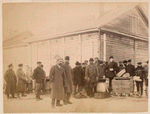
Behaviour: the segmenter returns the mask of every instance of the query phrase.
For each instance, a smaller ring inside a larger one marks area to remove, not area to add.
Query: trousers
[[[136,81],[137,91],[138,93],[140,88],[141,91],[141,96],[143,93],[143,81],[139,82],[140,81]]]
[[[40,98],[41,88],[41,83],[36,83],[35,91],[36,95],[36,98]]]

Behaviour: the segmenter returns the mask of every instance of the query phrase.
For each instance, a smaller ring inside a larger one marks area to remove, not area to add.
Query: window
[[[130,33],[135,35],[138,34],[138,18],[134,16],[131,16],[130,14]]]

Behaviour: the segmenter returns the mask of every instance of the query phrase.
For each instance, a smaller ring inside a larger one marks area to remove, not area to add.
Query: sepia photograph
[[[2,3],[2,60],[3,105],[3,112],[6,113],[129,113],[148,112],[148,91],[149,39],[149,2],[65,2],[37,2],[33,0],[29,2],[20,2],[17,0],[17,2],[6,2]]]

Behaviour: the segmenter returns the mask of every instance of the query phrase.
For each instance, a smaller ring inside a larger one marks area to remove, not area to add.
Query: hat
[[[126,62],[131,62],[131,59],[130,59]]]
[[[98,57],[93,58],[96,59],[98,59]]]
[[[76,65],[81,65],[81,62],[80,64],[77,60]]]
[[[44,67],[42,63],[41,67],[43,68]]]
[[[89,61],[94,61],[93,58],[90,58]]]
[[[88,62],[88,60],[85,60],[84,63]]]
[[[56,58],[56,62],[60,61],[58,60],[63,60],[63,58],[59,57],[61,58]]]
[[[39,62],[38,60],[37,64],[41,64],[40,60]]]
[[[71,57],[67,56],[66,55],[65,60],[70,60],[70,58]]]
[[[119,61],[119,63],[122,63],[122,61]]]
[[[19,64],[18,67],[24,66],[23,65],[23,64]]]
[[[125,61],[124,59],[123,63],[127,63],[126,59]]]
[[[87,64],[85,63],[85,62],[81,64],[83,65]]]
[[[136,63],[139,65],[143,63],[141,62]]]
[[[14,66],[12,64],[12,63],[7,66],[9,67]]]
[[[109,59],[113,58],[113,56],[110,56]]]
[[[103,64],[103,60],[102,62],[100,59],[99,64]]]

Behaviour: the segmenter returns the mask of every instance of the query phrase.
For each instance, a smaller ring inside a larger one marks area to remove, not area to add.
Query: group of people
[[[56,58],[56,64],[51,67],[49,75],[49,79],[51,84],[51,96],[52,100],[51,105],[53,109],[56,106],[61,106],[63,105],[59,102],[62,100],[64,105],[71,104],[73,103],[70,100],[71,94],[75,95],[83,90],[85,90],[87,94],[89,97],[93,97],[95,92],[96,92],[96,82],[100,80],[101,79],[108,78],[109,80],[109,92],[113,91],[112,90],[112,81],[118,72],[119,72],[124,69],[126,73],[129,73],[131,78],[135,76],[139,76],[141,80],[142,81],[136,81],[136,83],[138,95],[142,95],[143,91],[143,83],[144,79],[147,87],[148,85],[148,62],[147,60],[147,65],[143,67],[141,62],[139,62],[137,68],[134,67],[131,62],[131,59],[127,61],[125,59],[122,63],[120,60],[119,65],[114,60],[113,56],[109,56],[109,62],[102,61],[97,58],[99,57],[91,58],[90,57],[89,61],[85,60],[82,64],[78,61],[74,64],[77,65],[73,68],[69,65],[70,57],[66,56],[64,61],[61,57]],[[26,96],[24,94],[24,84],[30,79],[27,79],[25,74],[22,69],[23,64],[19,64],[19,68],[16,73],[11,69],[13,69],[13,65],[12,64],[8,66],[9,70],[6,71],[5,76],[4,78],[7,84],[6,90],[7,96],[9,99],[9,94],[12,94],[12,98],[16,92],[15,87],[17,90],[17,94],[22,93],[22,96]],[[36,87],[35,91],[36,95],[36,100],[43,100],[40,96],[43,83],[46,76],[41,62],[37,62],[37,68],[35,68],[33,74],[32,79],[34,79],[36,84],[35,83]],[[141,92],[138,92],[140,88]],[[29,75],[31,74],[26,73]],[[17,87],[16,85],[17,82]]]

